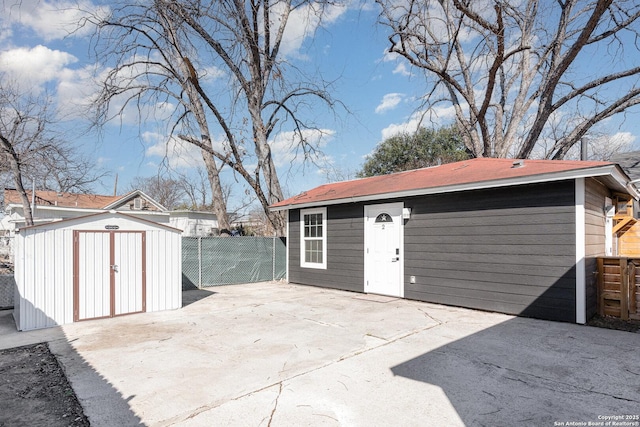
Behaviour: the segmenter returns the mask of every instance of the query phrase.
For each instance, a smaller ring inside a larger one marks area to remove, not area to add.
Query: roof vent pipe
[[[524,166],[524,160],[522,159],[517,159],[519,160],[515,160],[512,164],[512,168],[519,168]]]

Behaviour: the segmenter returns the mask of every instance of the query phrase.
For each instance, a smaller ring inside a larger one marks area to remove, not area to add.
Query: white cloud
[[[275,136],[269,143],[277,166],[290,165],[297,162],[302,163],[305,159],[304,154],[299,145],[300,141],[299,135],[291,130],[286,132],[282,132]],[[321,129],[317,130],[309,129],[303,131],[303,137],[306,143],[319,150],[326,146],[335,134],[335,131],[327,129]],[[309,160],[316,161],[326,161],[325,156],[319,151],[311,154],[312,158]]]
[[[405,63],[401,62],[400,62],[392,72],[394,74],[399,74],[403,76],[411,76],[411,72],[406,67]]]
[[[76,70],[67,68],[60,71],[58,78],[57,94],[58,108],[60,115],[66,119],[82,117],[87,111],[93,102],[98,87],[93,78],[93,67],[89,66]]]
[[[57,50],[53,50],[41,45],[30,48],[16,48],[0,52],[0,72],[4,72],[11,78],[29,85],[39,85],[59,78],[67,65],[77,62],[77,58],[69,53]]]
[[[36,0],[22,0],[3,4],[3,18],[0,18],[4,25],[21,25],[31,29],[46,41],[61,39],[73,33],[78,36],[86,35],[92,29],[88,26],[78,29],[78,24],[90,13],[95,13],[101,15],[107,15],[108,7],[98,6],[88,1],[58,1]]]
[[[145,144],[147,144],[146,155],[152,157],[157,157],[166,158],[170,167],[175,168],[192,168],[204,166],[200,149],[194,145],[188,143],[174,138],[169,138],[165,135],[147,131],[142,134],[142,138]]]
[[[383,141],[393,136],[403,133],[412,133],[416,131],[420,125],[421,121],[420,117],[414,116],[407,121],[403,123],[395,124],[391,124],[385,128],[381,132],[381,137]]]
[[[288,18],[287,24],[284,32],[280,51],[283,56],[300,56],[299,52],[302,45],[305,40],[313,35],[317,28],[323,25],[329,25],[337,21],[348,9],[347,5],[339,4],[328,4],[322,7],[312,2],[302,7],[299,7],[291,12]],[[279,18],[286,2],[284,2],[271,8],[273,11],[272,16],[276,18],[272,24],[275,34],[275,27],[279,22]]]
[[[380,114],[393,109],[399,105],[403,98],[404,94],[400,93],[389,93],[384,96],[380,104],[376,107],[375,112]]]
[[[383,129],[381,132],[381,137],[383,141],[391,137],[401,133],[414,133],[420,126],[429,127],[438,127],[443,126],[452,121],[455,117],[455,110],[453,106],[448,107],[434,108],[425,111],[418,111],[410,116],[406,122],[391,124]]]
[[[618,145],[620,145],[628,147],[632,145],[635,141],[636,140],[636,136],[629,132],[617,132],[617,133],[611,136],[610,140],[614,143]]]

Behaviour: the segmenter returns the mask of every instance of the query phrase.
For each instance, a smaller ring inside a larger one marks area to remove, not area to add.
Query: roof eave
[[[555,172],[529,176],[493,180],[427,188],[422,188],[388,193],[374,194],[336,199],[307,202],[298,204],[294,203],[282,206],[270,207],[270,211],[285,211],[291,209],[296,209],[339,204],[400,198],[406,197],[446,193],[504,187],[518,185],[532,184],[590,177],[610,176],[631,195],[638,199],[638,192],[629,180],[625,173],[615,164],[606,165],[583,169]]]

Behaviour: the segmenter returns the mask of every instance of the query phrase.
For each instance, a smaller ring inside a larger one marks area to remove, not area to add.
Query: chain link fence
[[[183,275],[182,286],[183,290],[222,285],[249,283],[282,279],[286,273],[286,247],[284,238],[274,237],[182,237],[182,265]]]
[[[0,275],[0,309],[13,308],[14,304],[15,280],[13,275]]]

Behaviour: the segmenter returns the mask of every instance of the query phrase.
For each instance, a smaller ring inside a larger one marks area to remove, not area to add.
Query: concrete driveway
[[[213,288],[213,292],[191,291],[184,295],[196,301],[179,310],[78,323],[50,330],[0,335],[0,343],[5,346],[13,340],[47,339],[63,366],[93,426],[134,425],[165,426],[330,426],[521,425],[552,426],[613,420],[640,423],[640,334],[507,316],[398,299],[278,283],[263,283]]]

